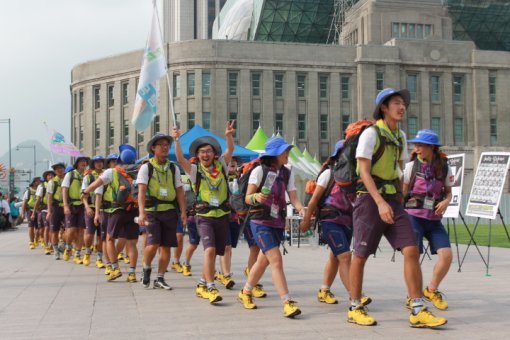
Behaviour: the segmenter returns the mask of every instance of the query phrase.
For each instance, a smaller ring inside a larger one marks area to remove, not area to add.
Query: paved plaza
[[[321,247],[287,247],[289,254],[284,257],[285,270],[292,295],[304,312],[294,320],[282,316],[282,306],[271,282],[270,271],[266,272],[262,281],[268,293],[268,298],[256,300],[258,310],[245,310],[236,300],[236,296],[244,281],[242,273],[248,254],[246,244],[242,243],[234,250],[233,269],[237,285],[230,291],[220,288],[224,301],[214,306],[202,299],[195,297],[194,290],[201,262],[201,247],[192,260],[193,277],[187,277],[171,272],[166,275],[167,281],[174,287],[172,291],[145,289],[139,284],[131,284],[124,282],[126,275],[114,282],[106,282],[103,270],[62,261],[55,261],[53,256],[44,256],[41,248],[29,251],[26,225],[21,225],[17,231],[0,232],[0,339],[59,338],[86,339],[170,339],[211,338],[234,339],[244,338],[267,339],[401,338],[413,338],[492,339],[508,337],[510,326],[510,249],[491,248],[490,276],[485,276],[485,268],[475,249],[470,249],[461,272],[457,272],[458,267],[456,255],[450,272],[441,288],[446,294],[451,310],[436,313],[449,319],[448,324],[441,330],[415,329],[408,327],[408,312],[404,306],[406,294],[402,277],[402,256],[397,254],[395,263],[390,261],[393,253],[384,240],[376,258],[371,258],[366,266],[364,291],[375,300],[369,307],[371,314],[379,321],[376,327],[362,327],[346,323],[347,295],[337,279],[331,290],[341,299],[337,306],[317,303],[316,295],[321,283],[322,271],[328,251]],[[433,261],[425,259],[423,264],[425,281],[429,279]],[[123,270],[127,272],[127,265],[122,265]],[[484,256],[488,248],[482,249]]]

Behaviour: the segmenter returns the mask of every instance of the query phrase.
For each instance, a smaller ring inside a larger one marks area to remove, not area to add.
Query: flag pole
[[[169,104],[169,108],[170,114],[173,120],[173,127],[177,127],[177,121],[174,109],[173,100],[172,86],[168,72],[169,70],[168,66],[167,64],[167,69],[166,76],[168,92]],[[163,34],[161,30],[161,26],[159,16],[159,12],[158,12],[156,0],[153,0],[153,4],[158,24],[158,28],[160,32],[160,37],[163,37]],[[165,57],[165,63],[167,63],[167,57],[165,52],[163,50],[163,54]],[[163,42],[162,40],[162,44],[163,46]]]

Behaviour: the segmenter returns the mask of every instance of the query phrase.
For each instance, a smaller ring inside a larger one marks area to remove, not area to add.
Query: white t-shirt
[[[10,214],[10,207],[8,202],[6,201],[8,200],[0,199],[0,210],[5,214]]]
[[[326,169],[325,171],[320,174],[317,180],[317,185],[323,187],[323,188],[327,188],[328,185],[331,178],[331,169]]]
[[[66,173],[61,185],[61,187],[65,187],[69,188],[71,184],[71,180],[72,172],[67,172],[69,173]]]
[[[373,155],[377,140],[377,131],[373,128],[366,128],[362,133],[359,138],[358,145],[356,151],[356,158],[363,158],[371,160]],[[399,161],[407,161],[409,157],[407,147],[407,139],[405,133],[400,129],[400,133],[402,136],[403,148],[400,157]]]
[[[114,169],[110,168],[102,172],[102,174],[98,177],[102,179],[103,185],[107,185],[110,184],[113,180],[113,170]]]
[[[31,189],[27,189],[24,193],[22,200],[25,201],[27,201],[29,198],[29,190]]]
[[[262,166],[258,166],[252,171],[248,180],[248,184],[253,184],[257,186],[258,188],[261,184],[263,175],[263,171]],[[296,191],[295,180],[294,172],[291,169],[288,183],[286,192]],[[280,171],[278,169],[277,174],[278,175]]]
[[[414,161],[413,161],[406,163],[404,170],[404,175],[403,180],[405,184],[409,184],[411,179],[412,169],[413,169]],[[448,170],[446,179],[445,179],[444,183],[446,187],[450,187],[452,186],[454,182],[454,178],[451,167],[449,166],[448,165]]]
[[[143,164],[140,168],[138,174],[136,182],[138,184],[143,184],[147,185],[149,181],[149,171],[148,164]],[[175,188],[178,188],[182,186],[181,176],[180,173],[179,169],[176,165],[174,168],[175,169],[174,178],[174,184]]]
[[[186,173],[188,176],[192,184],[194,184],[196,183],[197,171],[198,167],[197,164],[191,164],[191,171],[188,175],[188,173]],[[226,174],[228,171],[228,169],[223,156],[222,156],[218,158],[218,162],[219,160]]]
[[[37,188],[35,196],[36,195],[38,197],[43,197],[44,189],[44,184],[40,184]]]

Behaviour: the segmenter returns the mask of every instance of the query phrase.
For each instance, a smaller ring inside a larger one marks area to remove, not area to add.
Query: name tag
[[[210,198],[210,200],[209,204],[214,207],[219,207],[219,200],[216,194],[215,193],[211,193]]]
[[[277,204],[273,204],[271,205],[271,209],[270,216],[273,218],[278,218],[279,216],[279,210],[280,210],[278,205]]]
[[[423,206],[424,209],[433,210],[434,208],[434,199],[429,197],[426,197],[424,201]]]
[[[167,197],[168,195],[168,190],[165,188],[160,188],[159,191],[160,196],[163,197]]]

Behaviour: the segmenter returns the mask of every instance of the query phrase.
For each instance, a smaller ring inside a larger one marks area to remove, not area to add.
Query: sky
[[[42,145],[48,145],[48,136],[44,127],[43,120],[51,128],[60,132],[70,142],[71,98],[69,89],[72,67],[88,61],[143,48],[149,31],[152,11],[152,0],[0,0],[0,99],[2,103],[0,107],[0,119],[11,118],[12,148],[27,139],[37,139]],[[8,125],[0,122],[0,156],[8,151]]]

